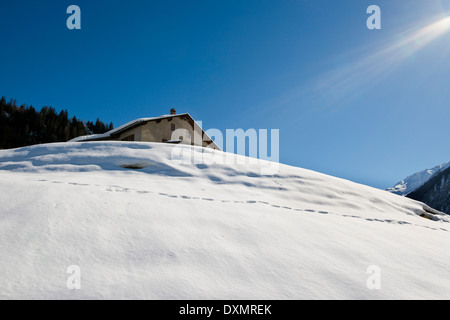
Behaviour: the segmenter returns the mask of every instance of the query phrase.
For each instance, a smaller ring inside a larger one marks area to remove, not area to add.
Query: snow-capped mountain
[[[405,196],[423,202],[436,209],[446,213],[450,215],[450,162],[435,167],[431,169],[427,169],[412,175],[408,177],[391,188],[387,189],[389,192]]]
[[[0,151],[0,298],[35,299],[450,299],[450,281],[448,265],[450,258],[450,218],[420,202],[366,186],[300,168],[280,164],[277,174],[262,174],[270,162],[229,154],[227,163],[215,162],[226,153],[198,147],[152,143],[124,142],[97,142],[93,143],[59,143]],[[71,282],[76,275],[78,287]],[[203,162],[191,161],[200,156]]]
[[[434,174],[428,181],[418,188],[407,195],[407,197],[417,200],[421,201],[445,213],[450,214],[450,167],[439,171]]]
[[[422,186],[435,174],[450,167],[450,162],[448,162],[435,167],[431,169],[428,169],[421,171],[409,176],[403,180],[399,182],[393,187],[386,190],[392,193],[400,195],[406,195]]]

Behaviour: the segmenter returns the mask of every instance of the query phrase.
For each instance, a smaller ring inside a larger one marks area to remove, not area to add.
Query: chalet
[[[176,110],[172,109],[169,115],[165,115],[157,117],[137,119],[103,134],[98,134],[78,137],[70,141],[73,142],[104,141],[131,141],[154,142],[177,144],[186,144],[205,147],[220,150],[220,149],[188,113],[180,114],[176,114]]]

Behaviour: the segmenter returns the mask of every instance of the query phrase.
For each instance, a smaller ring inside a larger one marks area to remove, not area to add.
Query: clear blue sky
[[[34,1],[0,1],[0,68],[0,96],[17,99],[18,104],[30,104],[37,108],[47,105],[87,120],[100,119],[118,126],[135,118],[167,114],[171,106],[204,122],[204,128],[233,129],[280,129],[280,162],[314,170],[384,189],[412,173],[450,160],[450,34],[447,24],[440,23],[450,9],[450,1],[438,0],[301,0],[153,1],[133,0],[121,1],[49,0]],[[366,8],[372,4],[379,5],[382,12],[382,30],[368,30]],[[73,4],[80,6],[82,30],[68,30],[66,8]]]

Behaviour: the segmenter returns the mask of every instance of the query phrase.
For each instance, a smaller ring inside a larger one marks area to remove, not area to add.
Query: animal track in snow
[[[311,209],[294,208],[270,203],[266,201],[249,200],[245,201],[239,200],[216,199],[212,198],[170,194],[161,192],[157,192],[146,190],[140,190],[122,187],[115,185],[108,186],[103,186],[107,192],[133,192],[139,195],[147,195],[152,194],[167,197],[174,199],[187,200],[196,200],[213,202],[214,201],[219,201],[223,203],[250,204],[250,205],[259,204],[269,206],[273,208],[288,210],[293,210],[299,212],[313,213],[323,215],[333,215],[345,218],[362,219],[369,222],[387,223],[401,225],[407,225],[421,227],[434,230],[439,230],[447,232],[449,231],[444,228],[434,228],[432,227],[414,224],[406,221],[388,219],[366,218],[354,215],[332,213],[327,211],[318,211]],[[72,182],[50,181],[49,181],[43,179],[35,181],[40,182],[48,182],[54,184],[66,184],[74,186],[93,186],[100,187],[102,186],[97,184],[93,185]],[[442,220],[444,222],[448,223],[448,221]]]

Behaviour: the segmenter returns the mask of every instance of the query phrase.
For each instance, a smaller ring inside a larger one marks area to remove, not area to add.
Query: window
[[[171,131],[175,131],[175,124],[173,123],[171,123]]]
[[[135,135],[133,134],[131,135],[126,137],[121,140],[123,141],[135,141]]]

